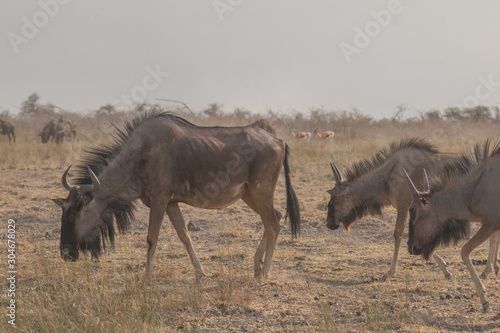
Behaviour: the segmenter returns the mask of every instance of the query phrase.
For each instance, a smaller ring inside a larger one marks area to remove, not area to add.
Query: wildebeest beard
[[[342,218],[338,219],[343,223],[345,230],[349,231],[352,224],[357,220],[367,215],[382,215],[382,209],[385,205],[375,200],[369,199],[370,200],[357,201],[354,207],[350,210],[348,214]]]
[[[422,244],[422,253],[425,260],[429,260],[433,254],[438,245],[442,245],[447,246],[451,244],[456,245],[462,240],[468,238],[470,231],[470,221],[464,220],[447,219],[447,220],[440,224],[435,232],[434,236],[427,238]]]
[[[101,219],[100,223],[88,232],[79,243],[79,249],[85,254],[88,250],[91,254],[93,259],[98,259],[103,250],[106,250],[107,245],[110,244],[113,248],[116,232],[114,226],[113,220],[116,220],[119,232],[123,233],[127,231],[134,217],[135,206],[132,202],[121,199],[117,199],[112,202],[104,211],[101,215]]]

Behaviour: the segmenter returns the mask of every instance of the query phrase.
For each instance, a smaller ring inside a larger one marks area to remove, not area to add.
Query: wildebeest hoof
[[[204,279],[206,276],[206,275],[203,271],[199,272],[201,271],[197,271],[196,274],[196,280],[200,281]]]
[[[447,273],[446,275],[445,273],[445,279],[447,280],[451,280],[453,276],[451,273]]]
[[[486,313],[488,311],[490,304],[490,302],[487,302],[482,305],[483,309],[483,313]]]

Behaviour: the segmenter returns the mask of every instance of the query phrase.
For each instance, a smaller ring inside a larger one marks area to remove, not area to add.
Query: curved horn
[[[91,167],[87,167],[90,175],[91,181],[92,179],[92,184],[84,185],[83,185],[78,188],[78,194],[82,195],[90,192],[97,191],[100,187],[100,182],[94,173],[90,168]]]
[[[423,192],[428,192],[430,191],[430,187],[429,182],[425,168],[423,170],[423,183],[424,189],[423,187]]]
[[[413,183],[409,176],[404,168],[403,167],[403,171],[405,175],[408,182],[408,184],[412,197],[413,200],[419,197],[419,193]]]
[[[67,177],[70,169],[72,165],[70,165],[64,173],[62,177],[62,183],[65,188],[69,191],[71,191],[73,188],[73,186],[68,182]]]
[[[331,163],[331,165],[330,163],[333,172],[336,183],[336,186],[339,186],[342,182],[342,176],[341,176],[339,171],[337,167]]]

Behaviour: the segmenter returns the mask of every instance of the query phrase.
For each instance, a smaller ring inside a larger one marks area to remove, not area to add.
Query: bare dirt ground
[[[130,232],[119,236],[114,250],[107,252],[98,263],[92,263],[88,258],[76,263],[64,263],[58,254],[60,210],[50,199],[67,196],[59,181],[64,168],[3,168],[0,175],[1,193],[0,197],[2,272],[6,268],[7,218],[16,220],[17,264],[17,310],[16,327],[7,324],[3,312],[1,317],[0,330],[37,331],[166,331],[231,332],[367,332],[457,332],[500,331],[500,284],[494,273],[485,283],[492,306],[487,314],[483,314],[468,271],[461,261],[458,246],[440,251],[454,277],[446,281],[434,262],[426,263],[419,257],[411,257],[406,250],[406,238],[402,245],[399,267],[396,277],[384,282],[376,280],[388,269],[393,250],[394,211],[388,208],[382,217],[369,217],[357,222],[350,232],[327,229],[325,225],[327,195],[325,191],[333,185],[328,164],[322,163],[302,170],[296,169],[291,178],[302,208],[302,232],[298,240],[292,241],[288,226],[284,223],[274,258],[271,279],[263,281],[253,280],[253,255],[262,234],[262,225],[257,215],[241,202],[223,210],[211,211],[182,206],[186,221],[191,221],[201,230],[191,232],[196,250],[207,275],[201,283],[196,282],[189,257],[170,224],[165,217],[156,254],[153,286],[138,288],[145,261],[148,210],[140,205]],[[285,206],[284,181],[281,177],[275,196],[277,208],[284,213]],[[0,288],[2,313],[8,304],[7,289],[4,282]],[[487,258],[487,243],[473,253],[475,259]],[[477,269],[480,273],[484,267],[479,265]]]

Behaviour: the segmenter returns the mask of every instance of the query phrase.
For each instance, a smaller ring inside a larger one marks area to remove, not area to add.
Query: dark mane
[[[490,139],[486,139],[482,146],[478,144],[475,145],[472,154],[462,154],[459,158],[450,160],[449,162],[445,164],[442,174],[432,178],[430,184],[431,193],[435,193],[441,191],[446,185],[471,173],[480,163],[489,158],[500,154],[500,142],[498,142],[492,150],[490,149],[491,141]]]
[[[85,149],[82,161],[76,168],[76,175],[75,180],[78,185],[88,184],[92,183],[87,169],[87,165],[98,177],[103,171],[120,152],[128,140],[134,132],[144,121],[160,117],[171,117],[183,122],[188,125],[197,126],[180,117],[171,113],[156,108],[126,122],[122,129],[116,128],[118,133],[113,136],[114,142],[106,145]],[[109,243],[113,245],[116,232],[113,221],[116,221],[118,229],[121,233],[126,232],[134,218],[135,204],[117,197],[116,199],[111,202],[101,215],[101,224],[93,230],[85,237],[85,241],[80,244],[82,251],[89,250],[93,257],[98,257],[103,249]]]
[[[91,184],[91,180],[87,170],[88,165],[98,177],[102,172],[119,153],[124,145],[134,132],[143,122],[154,118],[163,117],[171,117],[181,121],[189,125],[196,126],[190,122],[172,113],[158,109],[154,109],[125,122],[122,130],[115,126],[117,133],[113,137],[114,142],[106,145],[84,149],[84,156],[81,163],[76,168],[76,176],[75,180],[78,185]]]
[[[394,154],[399,151],[410,148],[422,150],[432,153],[438,153],[437,148],[433,145],[425,140],[420,138],[406,138],[398,142],[394,142],[390,144],[389,149],[385,148],[376,153],[371,159],[365,159],[358,162],[351,166],[345,173],[347,181],[352,181],[364,175],[382,165],[389,158]]]

